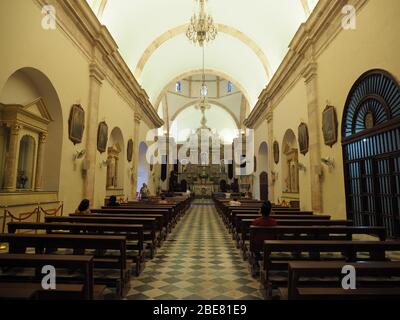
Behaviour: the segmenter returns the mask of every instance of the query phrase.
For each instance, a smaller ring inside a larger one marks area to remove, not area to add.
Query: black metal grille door
[[[385,226],[390,237],[400,237],[400,89],[398,83],[386,72],[379,70],[373,70],[363,75],[352,88],[346,103],[342,127],[343,141],[343,152],[345,175],[347,210],[348,218],[353,220],[356,226]]]

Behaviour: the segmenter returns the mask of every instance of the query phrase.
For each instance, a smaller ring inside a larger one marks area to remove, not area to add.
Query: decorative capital
[[[92,62],[89,67],[90,75],[90,77],[94,79],[101,85],[105,78],[105,73],[101,67],[97,62]]]
[[[135,123],[140,124],[142,119],[142,116],[140,114],[136,112],[134,115],[134,119]]]
[[[317,76],[317,71],[318,67],[317,63],[313,62],[309,62],[305,67],[302,72],[302,75],[305,80],[306,83],[308,83],[312,80]]]
[[[18,135],[22,127],[20,124],[16,123],[12,123],[10,126],[11,131],[11,135]]]
[[[269,110],[266,115],[266,119],[268,123],[271,123],[273,120],[273,111],[271,110]]]
[[[47,141],[48,133],[46,132],[41,132],[39,135],[39,143],[42,144],[46,143]]]

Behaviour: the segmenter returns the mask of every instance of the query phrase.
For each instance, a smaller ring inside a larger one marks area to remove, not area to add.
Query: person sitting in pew
[[[116,207],[121,205],[117,202],[117,197],[113,195],[114,196],[110,196],[108,204],[109,207]]]
[[[229,202],[229,206],[241,206],[241,202],[237,200],[239,199],[235,198],[233,200]]]
[[[262,217],[256,219],[252,222],[251,226],[268,227],[277,226],[277,221],[274,219],[270,217],[272,206],[271,201],[266,201],[261,208],[261,211]],[[256,257],[258,261],[262,260],[262,258],[260,252],[261,252],[263,248],[263,244],[264,240],[268,240],[266,236],[264,234],[263,237],[259,239],[255,239]],[[270,240],[274,240],[274,238],[272,234]]]
[[[74,213],[84,215],[91,214],[90,207],[90,201],[87,199],[83,199]]]

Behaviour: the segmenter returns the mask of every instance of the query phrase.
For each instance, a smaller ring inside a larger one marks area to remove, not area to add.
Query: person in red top
[[[272,207],[271,202],[267,201],[263,205],[261,209],[262,217],[256,219],[252,222],[252,226],[266,227],[277,226],[277,224],[276,220],[270,217]],[[264,240],[274,240],[274,235],[261,234],[256,236],[254,248],[257,260],[261,260],[262,258],[260,253],[263,249],[263,244]]]

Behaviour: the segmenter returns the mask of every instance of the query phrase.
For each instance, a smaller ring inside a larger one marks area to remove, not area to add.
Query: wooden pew
[[[66,217],[46,217],[44,222],[51,223],[63,223],[61,222],[70,223],[97,224],[138,224],[143,225],[144,229],[144,241],[148,244],[147,248],[149,251],[151,260],[154,257],[156,248],[158,244],[157,237],[157,222],[155,218],[116,217],[105,217],[101,215],[92,214],[90,215],[77,215],[73,214]]]
[[[120,225],[116,224],[94,224],[72,223],[35,223],[15,222],[13,223],[8,223],[8,232],[14,234],[20,230],[45,231],[49,234],[64,234],[67,232],[76,234],[95,235],[100,235],[104,236],[111,235],[121,235],[126,236],[129,241],[127,244],[127,250],[134,253],[130,256],[135,266],[135,271],[136,275],[140,274],[144,267],[144,230],[143,225],[132,225],[124,224]]]
[[[293,300],[336,299],[400,299],[400,268],[400,262],[378,262],[356,263],[326,261],[324,262],[288,262],[288,284],[287,288],[279,288],[283,299]],[[342,268],[349,265],[353,266],[356,271],[356,290],[343,290],[341,283],[343,277]],[[325,277],[336,278],[337,280],[327,281]],[[314,278],[311,282],[309,278]],[[390,278],[397,277],[397,279]]]
[[[325,220],[327,221],[331,219],[331,215],[280,215],[275,214],[270,216],[276,220]],[[247,214],[235,213],[232,217],[231,231],[233,240],[237,239],[238,233],[237,235],[238,229],[238,221],[245,219],[252,219],[254,220],[263,216],[260,214]]]
[[[248,247],[250,243],[250,227],[254,220],[255,219],[246,219],[240,215],[236,215],[236,221],[237,247],[242,250],[244,260],[247,260]],[[353,220],[281,220],[277,220],[278,226],[299,226],[297,227],[306,226],[353,226]]]
[[[122,203],[121,208],[133,209],[168,209],[171,215],[173,225],[176,225],[177,221],[184,215],[190,205],[190,202],[184,201],[174,203],[164,204],[155,203],[150,201],[151,202],[130,202],[127,204],[123,204]],[[102,208],[106,208],[108,207],[104,207]]]
[[[281,211],[277,212],[271,212],[271,216],[277,219],[281,217],[290,217],[287,219],[317,219],[316,216],[321,218],[317,220],[321,220],[325,219],[329,220],[331,216],[327,215],[315,215],[310,211],[297,211],[290,212]],[[246,214],[250,217],[261,217],[261,213],[258,211],[245,210],[241,210],[233,209],[229,214],[227,218],[227,224],[228,228],[232,231],[234,227],[236,215],[241,215]]]
[[[389,300],[400,300],[400,288],[359,288],[355,290],[345,290],[341,288],[298,288],[298,294],[302,300],[345,300],[373,300],[371,301],[382,300],[386,301]]]
[[[26,254],[0,254],[0,266],[3,268],[33,268],[37,269],[36,274],[29,277],[16,275],[10,276],[5,275],[0,272],[0,300],[19,299],[59,299],[64,300],[69,298],[72,299],[96,300],[102,297],[106,287],[102,285],[94,285],[93,274],[93,256],[76,256],[50,255]],[[50,291],[44,292],[41,283],[42,277],[41,272],[42,266],[50,265],[56,268],[56,289]],[[82,276],[75,278],[62,279],[57,271],[59,269],[80,270]]]
[[[352,240],[354,235],[369,235],[378,237],[380,241],[386,241],[386,231],[384,227],[369,227],[335,226],[286,226],[262,227],[250,226],[250,241],[248,259],[253,275],[257,273],[258,267],[258,262],[255,258],[257,254],[255,246],[256,239],[261,239],[266,240],[272,237],[277,240],[327,240],[331,241],[340,240]],[[316,260],[320,259],[318,252],[313,253],[312,259]]]
[[[92,215],[98,215],[112,217],[121,217],[144,218],[155,218],[157,221],[157,229],[160,233],[159,234],[158,240],[160,243],[167,239],[167,233],[172,232],[172,222],[170,214],[167,210],[163,211],[159,210],[148,210],[116,209],[95,209],[91,211]],[[76,216],[76,214],[72,214],[69,216]]]
[[[265,227],[260,227],[250,226],[250,242],[248,258],[253,275],[258,268],[258,262],[255,258],[257,253],[256,243],[256,239],[266,240],[271,238],[278,240],[327,240],[331,241],[340,240],[353,240],[353,235],[368,235],[376,237],[381,241],[386,241],[386,229],[383,227],[359,227],[337,226],[287,226]],[[312,258],[317,260],[320,258],[317,252]]]
[[[104,284],[111,287],[116,287],[118,296],[123,296],[129,291],[132,266],[127,262],[126,245],[126,237],[122,236],[104,236],[82,235],[77,235],[43,234],[39,235],[19,234],[0,234],[0,242],[9,244],[9,253],[26,253],[27,248],[34,248],[36,254],[42,254],[50,250],[58,249],[99,250],[113,250],[118,251],[118,255],[108,256],[103,256],[95,257],[93,261],[95,269],[113,269],[118,270],[118,278],[111,278],[95,277],[95,284]]]
[[[149,215],[163,215],[163,225],[166,229],[166,232],[170,233],[172,230],[175,223],[175,218],[173,214],[173,211],[171,207],[163,208],[155,208],[151,207],[145,208],[140,208],[125,206],[118,207],[103,207],[100,209],[95,209],[91,210],[91,213],[96,214],[139,214],[140,216]]]
[[[400,251],[400,241],[352,241],[342,240],[338,241],[316,240],[268,240],[264,242],[263,269],[261,273],[261,281],[266,291],[267,296],[270,296],[272,288],[286,286],[287,280],[283,282],[279,281],[273,281],[270,277],[270,272],[274,270],[283,270],[287,271],[289,262],[302,260],[307,261],[344,261],[349,262],[374,261],[387,261],[386,252],[391,251]],[[310,256],[294,257],[272,257],[273,253],[291,253],[293,252],[309,252],[318,253]],[[340,256],[321,259],[319,258],[321,253],[340,253]],[[356,257],[358,253],[369,253],[367,258]]]

